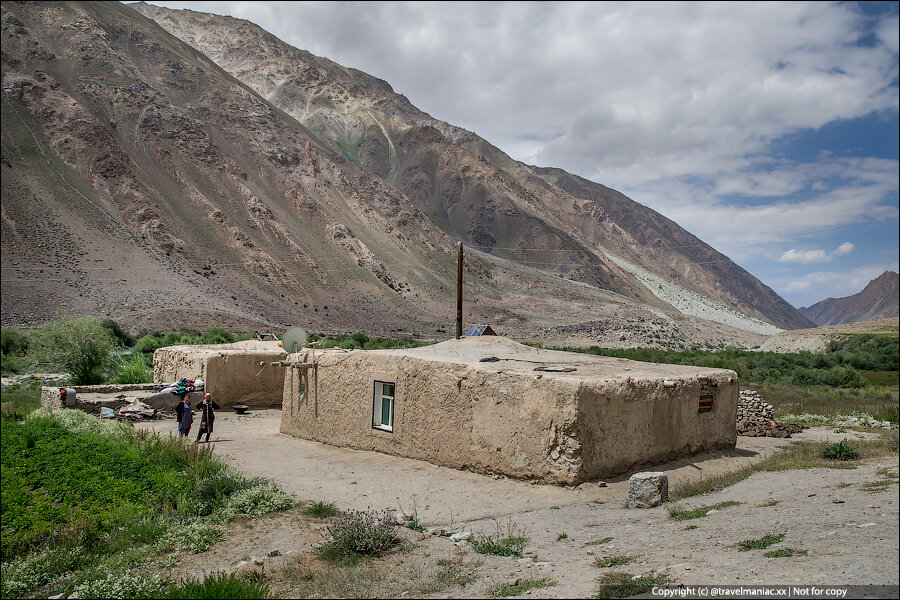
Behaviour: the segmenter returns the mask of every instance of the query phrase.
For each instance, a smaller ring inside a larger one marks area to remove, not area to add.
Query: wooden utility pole
[[[462,336],[462,291],[463,269],[463,248],[461,240],[458,244],[458,259],[457,282],[457,306],[456,329],[456,339],[460,339]]]

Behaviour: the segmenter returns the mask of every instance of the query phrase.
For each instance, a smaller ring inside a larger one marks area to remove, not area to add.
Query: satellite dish
[[[281,344],[285,351],[291,354],[298,352],[305,346],[307,339],[307,333],[302,327],[294,327],[285,332]]]

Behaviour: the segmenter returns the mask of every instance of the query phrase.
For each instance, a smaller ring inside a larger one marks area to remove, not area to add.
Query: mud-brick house
[[[738,393],[737,375],[729,370],[646,363],[532,348],[501,337],[467,337],[417,349],[368,351],[306,350],[291,356],[299,364],[285,372],[281,432],[328,444],[424,460],[439,465],[555,484],[575,484],[613,475],[644,464],[660,462],[707,450],[733,448],[736,442],[735,421]]]

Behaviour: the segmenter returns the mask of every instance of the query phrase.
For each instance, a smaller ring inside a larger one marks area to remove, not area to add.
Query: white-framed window
[[[374,381],[372,428],[393,432],[394,404],[395,384],[392,382]]]

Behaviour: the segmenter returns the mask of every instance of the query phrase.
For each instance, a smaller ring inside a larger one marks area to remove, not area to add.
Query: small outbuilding
[[[279,369],[265,368],[260,364],[285,359],[286,353],[277,341],[250,340],[227,344],[171,346],[156,349],[153,359],[154,383],[172,383],[182,378],[204,380],[205,389],[221,407],[226,407],[241,404],[259,408],[280,406],[283,394],[284,374]]]
[[[298,363],[285,372],[281,433],[329,444],[424,460],[438,465],[549,483],[571,485],[621,473],[641,465],[657,463],[703,451],[733,448],[736,442],[735,419],[738,396],[738,376],[730,370],[647,363],[534,348],[497,336],[477,336],[406,350],[351,351],[306,349],[290,357]]]

